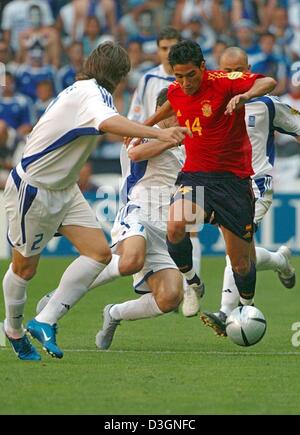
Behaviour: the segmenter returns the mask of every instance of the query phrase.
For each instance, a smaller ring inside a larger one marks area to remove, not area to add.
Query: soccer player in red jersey
[[[170,255],[190,283],[201,281],[192,267],[192,247],[186,226],[197,222],[200,216],[207,223],[218,224],[222,231],[226,246],[226,251],[230,258],[236,285],[239,291],[241,304],[246,305],[252,304],[255,291],[256,273],[255,264],[251,261],[250,248],[254,230],[253,220],[254,216],[254,199],[250,178],[253,173],[251,162],[252,157],[251,148],[244,120],[244,105],[249,99],[263,95],[273,90],[277,83],[274,79],[250,73],[215,71],[207,71],[201,49],[195,41],[183,41],[173,46],[169,54],[169,60],[177,80],[169,86],[168,100],[157,113],[147,120],[147,125],[152,125],[176,112],[180,126],[187,126],[194,135],[185,139],[186,160],[177,180],[179,187],[173,198],[169,213],[168,232],[168,247]],[[199,199],[199,186],[204,186],[204,197]]]

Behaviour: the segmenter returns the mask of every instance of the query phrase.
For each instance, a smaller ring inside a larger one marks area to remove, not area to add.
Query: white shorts
[[[147,236],[145,228],[145,225],[141,223],[140,212],[140,207],[133,204],[129,204],[120,209],[118,213],[111,231],[111,241],[112,246],[114,246],[121,241],[133,236],[143,236],[147,241]]]
[[[84,198],[77,184],[73,185],[68,188],[63,190],[55,191],[34,187],[22,180],[14,168],[9,177],[4,191],[5,201],[5,207],[8,219],[8,233],[7,237],[11,246],[21,253],[24,257],[28,257],[39,254],[50,240],[57,232],[60,226],[74,225],[91,228],[101,228],[101,227],[88,203]]]
[[[146,240],[146,254],[143,268],[137,273],[133,275],[133,286],[136,292],[141,294],[146,293],[151,291],[147,284],[147,278],[154,273],[164,269],[178,269],[168,252],[166,241],[166,232],[149,222],[144,220],[141,218],[139,208],[136,206],[130,205],[126,212],[123,208],[119,213],[112,230],[112,243],[114,247],[119,242],[133,236],[143,236]],[[121,212],[125,216],[123,219],[117,220],[121,216]]]
[[[268,175],[257,179],[252,179],[252,186],[256,200],[255,205],[255,213],[254,222],[257,226],[260,223],[269,209],[272,203],[273,199],[273,178]]]

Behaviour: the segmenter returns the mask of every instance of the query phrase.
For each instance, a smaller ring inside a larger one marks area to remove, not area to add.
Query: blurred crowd
[[[203,49],[208,69],[218,69],[218,63],[221,53],[227,46],[236,45],[247,51],[252,71],[274,77],[279,82],[273,94],[280,95],[285,102],[300,110],[300,0],[97,0],[1,0],[0,14],[0,189],[3,188],[8,171],[20,158],[26,137],[45,109],[61,90],[72,84],[84,61],[93,48],[105,40],[119,41],[127,49],[133,65],[127,79],[119,86],[114,96],[116,106],[120,113],[126,115],[129,109],[131,98],[139,80],[146,71],[159,63],[157,52],[157,34],[164,26],[171,25],[182,31],[183,37],[196,40]],[[110,146],[119,143],[120,139],[103,135],[93,156],[93,165],[96,172],[119,171],[118,157],[120,146]],[[277,141],[278,155],[286,157],[300,155],[299,145],[290,137],[278,136]]]

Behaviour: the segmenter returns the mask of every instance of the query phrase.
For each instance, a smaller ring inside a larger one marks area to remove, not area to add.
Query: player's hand
[[[165,142],[169,142],[175,145],[182,142],[187,134],[191,137],[193,137],[192,133],[188,128],[184,127],[170,127],[172,128],[163,129],[159,129],[157,139],[158,139]]]
[[[129,142],[128,146],[124,141],[124,144],[127,150],[128,151],[133,148],[140,144],[143,140],[144,139],[138,138],[134,138]]]
[[[239,94],[239,95],[234,96],[229,102],[226,107],[226,109],[224,113],[226,115],[232,115],[233,112],[239,110],[248,100],[247,96],[243,94]]]
[[[140,138],[124,137],[123,138],[123,143],[125,146],[127,150],[130,144],[133,147],[139,145],[142,141],[144,139]]]

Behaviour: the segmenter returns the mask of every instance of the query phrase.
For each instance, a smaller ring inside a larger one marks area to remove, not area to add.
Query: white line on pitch
[[[119,353],[123,354],[130,353],[146,354],[169,355],[185,354],[204,355],[212,355],[223,356],[221,355],[230,356],[300,356],[300,352],[248,352],[245,350],[244,352],[234,351],[170,351],[132,350],[109,350],[103,351],[96,349],[64,349],[63,348],[64,352],[73,353]],[[10,350],[10,347],[2,347],[0,350]]]
[[[160,355],[169,354],[184,354],[207,355],[231,355],[233,356],[238,355],[247,356],[251,355],[256,356],[300,356],[300,352],[250,352],[244,351],[246,352],[224,351],[158,351],[152,350],[154,351],[148,350],[109,350],[103,351],[96,349],[66,349],[65,352],[79,352],[114,353],[133,353],[156,354]]]

